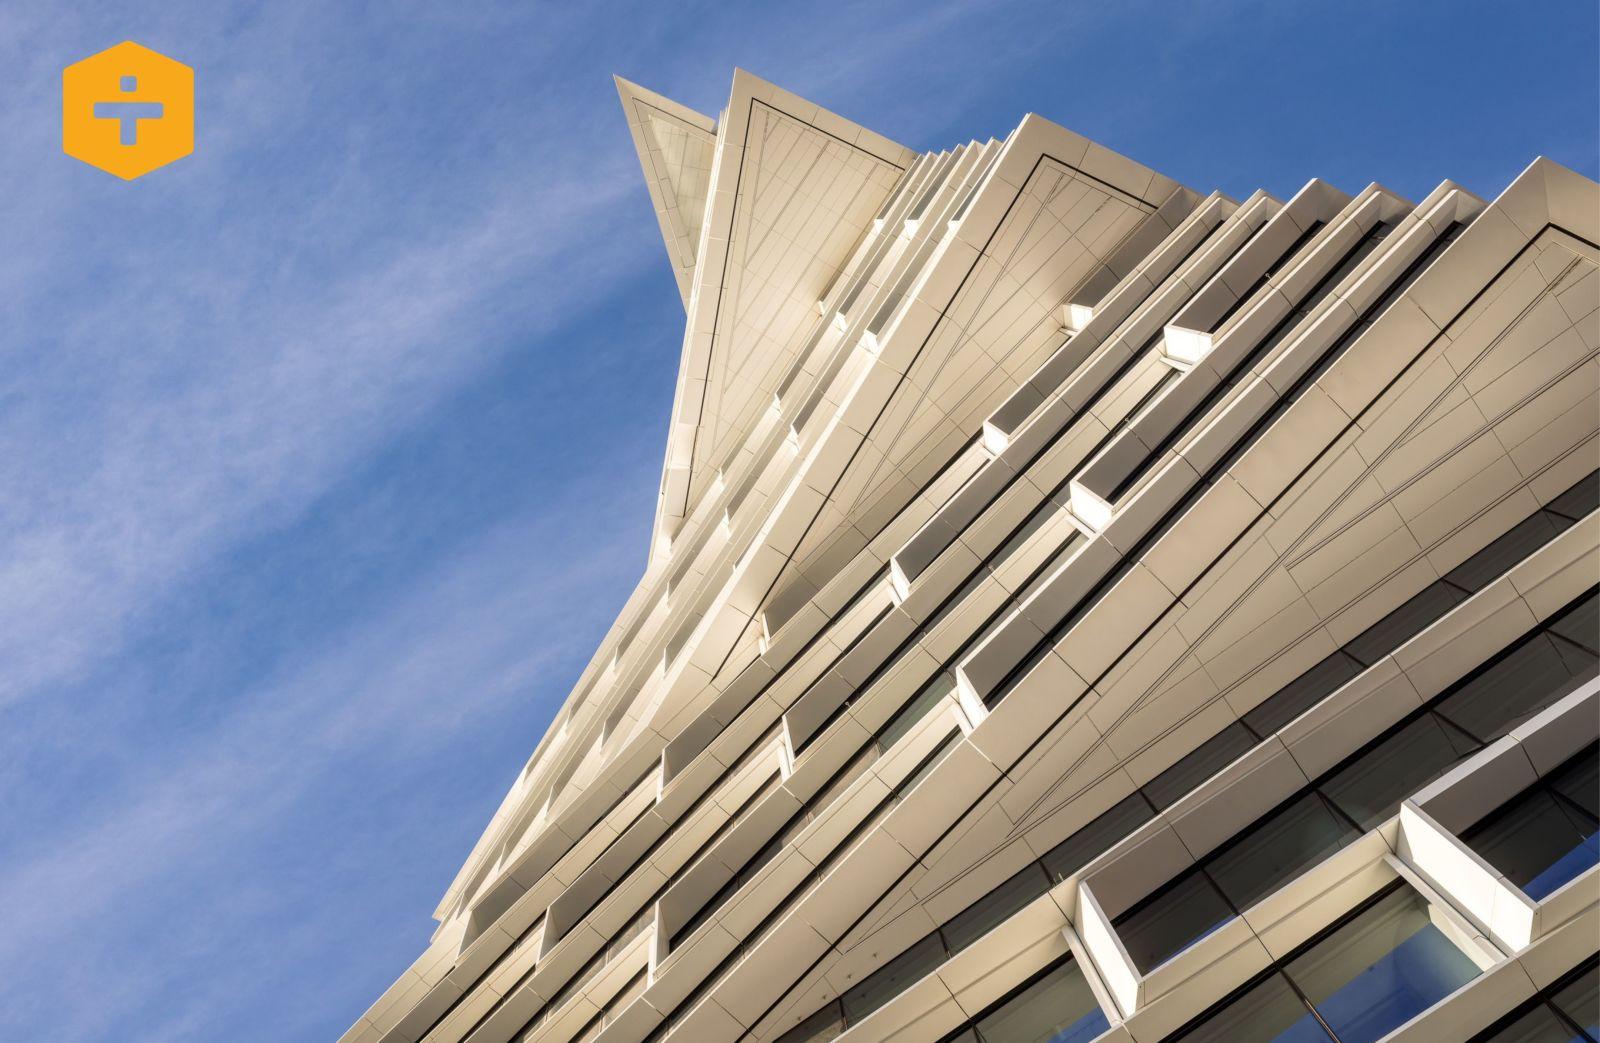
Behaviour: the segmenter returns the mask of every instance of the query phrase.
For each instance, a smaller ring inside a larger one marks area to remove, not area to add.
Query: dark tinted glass
[[[1426,902],[1413,889],[1401,886],[1287,964],[1286,974],[1310,1001],[1334,1033],[1344,1043],[1377,1040],[1480,974],[1477,966],[1434,925]]]
[[[1525,519],[1444,577],[1447,581],[1473,591],[1481,589],[1559,534],[1560,527],[1550,514],[1540,511]]]
[[[782,1043],[826,1043],[836,1038],[843,1033],[845,1027],[839,1004],[834,1001],[809,1017],[780,1037]]]
[[[1317,793],[1306,793],[1252,824],[1239,839],[1209,859],[1206,868],[1213,881],[1237,909],[1245,909],[1361,834],[1335,814]]]
[[[1584,1037],[1573,1032],[1544,1004],[1540,1003],[1508,1024],[1490,1032],[1474,1037],[1473,1043],[1570,1043],[1587,1043]]]
[[[1571,759],[1550,776],[1548,781],[1552,788],[1584,810],[1592,817],[1600,816],[1600,767],[1596,747],[1591,746],[1586,752]]]
[[[1567,883],[1600,860],[1600,841],[1593,822],[1574,809],[1564,808],[1557,799],[1538,787],[1503,805],[1469,834],[1467,841],[1474,851],[1537,902]]]
[[[1050,877],[1052,883],[1060,881],[1074,873],[1153,817],[1154,813],[1141,794],[1134,793],[1086,825],[1047,853],[1040,860]]]
[[[1588,598],[1569,609],[1550,624],[1550,629],[1593,653],[1600,650],[1600,595],[1592,594]]]
[[[917,724],[955,688],[955,678],[948,672],[943,672],[938,675],[904,706],[895,715],[881,730],[877,740],[880,749],[887,750],[892,747]]]
[[[1560,648],[1548,635],[1536,634],[1442,700],[1437,707],[1439,713],[1485,743],[1493,741],[1559,699],[1575,686],[1575,672],[1583,669],[1585,654],[1572,647]]]
[[[1193,869],[1153,897],[1115,919],[1114,926],[1131,960],[1141,972],[1148,973],[1232,919],[1234,914],[1223,897],[1201,871]]]
[[[1476,748],[1475,743],[1429,713],[1416,719],[1332,775],[1318,789],[1365,831],[1393,813],[1403,799],[1433,779]]]
[[[897,786],[894,793],[897,798],[902,798],[909,793],[938,766],[948,752],[961,738],[961,734],[957,732],[950,735],[937,746],[906,779]]]
[[[1592,651],[1566,639],[1553,637],[1557,647],[1573,676],[1573,682],[1563,688],[1563,694],[1574,690],[1600,673],[1600,658]]]
[[[1108,1023],[1086,981],[1074,962],[1068,959],[1050,970],[993,1010],[977,1019],[976,1028],[982,1043],[1087,1043],[1107,1029]]]
[[[807,811],[816,811],[825,810],[857,780],[867,773],[876,761],[878,754],[871,746],[867,746],[857,753],[855,757],[835,774],[807,803]]]
[[[1254,747],[1258,742],[1248,729],[1236,722],[1214,736],[1163,772],[1144,787],[1143,791],[1151,803],[1159,810],[1163,810],[1175,803],[1217,772]]]
[[[1443,581],[1438,581],[1426,588],[1381,619],[1346,645],[1345,650],[1365,665],[1372,665],[1437,620],[1467,596],[1463,591]]]
[[[1326,1043],[1330,1038],[1281,974],[1274,973],[1215,1011],[1206,1015],[1173,1038],[1188,1043]]]
[[[1593,967],[1578,975],[1570,982],[1553,993],[1551,998],[1554,1005],[1592,1036],[1600,1036],[1600,976]]]
[[[1254,734],[1265,739],[1360,673],[1364,667],[1341,649],[1327,657],[1242,717],[1243,722]]]
[[[1546,508],[1575,520],[1580,520],[1600,506],[1600,472],[1594,472],[1548,504]]]
[[[1050,882],[1041,866],[1036,861],[1027,866],[951,919],[942,929],[945,941],[952,952],[960,951],[982,936],[1047,890]]]
[[[844,993],[841,999],[848,1023],[853,1024],[879,1008],[912,984],[937,968],[943,961],[946,955],[937,934],[933,933],[926,936]]]

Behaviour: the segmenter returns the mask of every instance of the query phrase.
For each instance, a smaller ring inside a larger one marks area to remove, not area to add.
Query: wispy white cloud
[[[284,1019],[320,1038],[360,1012],[347,984],[307,998],[308,982],[334,973],[329,953],[364,954],[360,992],[374,992],[425,942],[430,896],[417,900],[418,874],[394,870],[396,836],[435,834],[417,864],[435,868],[459,858],[489,812],[484,780],[503,787],[570,680],[643,560],[643,524],[627,517],[582,526],[580,543],[552,520],[603,514],[616,481],[647,489],[654,478],[602,443],[574,457],[539,505],[553,513],[468,528],[350,613],[249,670],[122,680],[166,665],[137,659],[174,612],[193,622],[196,594],[227,589],[240,550],[285,531],[327,539],[307,513],[460,394],[535,348],[563,371],[553,334],[588,315],[652,262],[633,157],[603,76],[582,84],[538,74],[532,91],[485,79],[452,89],[447,74],[462,56],[426,52],[454,33],[465,50],[504,43],[470,38],[495,29],[419,11],[428,26],[390,22],[364,52],[361,29],[324,5],[299,3],[245,11],[214,5],[153,10],[130,33],[123,11],[26,7],[0,21],[0,55],[29,87],[0,95],[8,250],[0,260],[0,304],[12,335],[0,341],[0,719],[6,722],[0,813],[0,899],[9,908],[0,948],[0,1036],[59,1040],[300,1038]],[[59,66],[131,34],[195,63],[202,87],[202,149],[182,164],[130,187],[71,164],[53,139]],[[422,89],[478,92],[430,110],[453,114],[447,127],[388,111],[405,76],[425,77]],[[403,890],[410,918],[365,919]],[[522,48],[531,60],[560,60],[558,36]],[[74,763],[76,736],[93,736],[93,762]],[[587,478],[576,466],[586,456],[614,468]],[[284,1011],[265,982],[303,999]],[[514,720],[528,733],[509,737],[485,731]],[[423,884],[441,891],[449,876],[431,868]],[[466,741],[493,749],[479,764]],[[118,693],[150,705],[115,707]]]
[[[466,755],[459,744],[516,703],[555,701],[615,607],[593,593],[625,585],[633,565],[637,526],[618,521],[614,531],[590,532],[578,542],[545,513],[506,522],[416,580],[397,603],[328,637],[314,657],[231,697],[241,709],[197,741],[167,751],[104,803],[95,819],[45,845],[25,862],[0,866],[0,894],[28,899],[11,905],[0,944],[0,966],[33,968],[0,986],[0,1027],[35,1024],[29,1008],[65,995],[96,995],[98,1001],[53,1011],[54,1040],[105,1039],[134,1013],[164,1027],[145,1039],[211,1038],[225,1004],[213,991],[244,977],[278,974],[302,956],[292,927],[277,919],[308,897],[292,878],[263,879],[259,869],[218,859],[218,853],[256,851],[264,838],[296,842],[297,820],[319,814],[318,801],[355,765],[378,771]],[[360,852],[342,872],[306,865],[306,876],[326,887],[349,887],[378,873],[398,854],[356,833],[348,839]],[[560,511],[604,517],[611,493],[603,483],[587,483],[548,505]],[[364,938],[328,938],[344,921],[325,915],[301,925],[319,945],[362,951]],[[225,932],[243,925],[259,933],[256,938],[232,936],[213,953],[196,950],[195,926]],[[37,991],[40,973],[68,976],[42,998]],[[141,1012],[151,996],[164,997],[160,1010]],[[379,790],[369,795],[391,810],[393,799]],[[391,836],[391,827],[372,822],[377,837]],[[307,857],[320,857],[322,846],[306,844]],[[129,963],[129,945],[147,958]],[[182,881],[182,896],[174,894],[169,879]],[[57,942],[75,938],[69,952]]]
[[[503,172],[460,185],[478,195],[457,219],[401,233],[381,253],[351,242],[348,257],[329,256],[328,243],[365,230],[386,236],[408,224],[405,213],[386,221],[381,211],[403,202],[371,188],[382,162],[369,155],[335,164],[335,180],[288,214],[265,213],[244,197],[200,228],[191,213],[169,238],[112,241],[94,273],[67,274],[91,261],[74,220],[20,222],[22,264],[0,267],[0,299],[13,315],[49,316],[48,355],[34,337],[0,350],[8,369],[4,398],[18,407],[0,416],[0,459],[6,459],[0,533],[0,703],[73,680],[113,651],[141,612],[237,541],[291,519],[368,451],[510,348],[501,325],[507,299],[548,288],[540,307],[515,309],[523,343],[570,320],[644,260],[606,247],[622,240],[614,212],[636,185],[633,171],[584,158],[596,129],[555,139],[531,193],[525,171]],[[566,117],[559,97],[524,114],[553,128]],[[94,295],[58,285],[64,278],[102,281]],[[245,46],[287,47],[257,26]],[[251,101],[244,122],[262,132],[270,121]],[[37,204],[69,212],[74,202],[51,192]],[[299,105],[303,86],[279,92],[277,105]],[[47,278],[37,271],[41,256],[57,266]],[[300,30],[292,16],[281,33],[291,40]],[[228,134],[207,145],[226,150]]]

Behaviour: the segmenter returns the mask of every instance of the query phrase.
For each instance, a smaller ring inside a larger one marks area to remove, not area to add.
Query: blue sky
[[[1490,3],[1379,3],[730,5],[197,3],[69,4],[14,0],[1,12],[0,316],[0,1039],[319,1042],[334,1039],[425,946],[436,902],[642,569],[681,332],[682,311],[611,83],[613,71],[714,114],[739,64],[920,150],[1005,133],[1033,109],[1202,190],[1291,192],[1313,175],[1353,192],[1374,179],[1417,200],[1446,176],[1491,197],[1539,152],[1597,176],[1597,9],[1583,2]],[[193,157],[130,184],[68,159],[59,150],[59,69],[128,37],[196,67],[198,144]]]

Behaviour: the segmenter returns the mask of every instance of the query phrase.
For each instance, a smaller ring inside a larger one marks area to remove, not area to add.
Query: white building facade
[[[1415,202],[1375,184],[1353,194],[1314,180],[1291,197],[1203,195],[1032,114],[1006,137],[921,155],[741,71],[715,120],[620,79],[618,87],[687,316],[649,565],[639,585],[435,912],[440,926],[422,956],[343,1038],[350,1043],[766,1043],[1594,1039],[1600,919],[1600,616],[1600,185],[1540,158],[1491,202],[1446,181]]]

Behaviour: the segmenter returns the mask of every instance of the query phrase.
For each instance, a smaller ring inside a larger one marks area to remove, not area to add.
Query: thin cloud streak
[[[318,657],[235,697],[243,708],[200,742],[191,743],[117,796],[96,823],[61,838],[27,863],[0,869],[0,894],[30,898],[12,905],[0,946],[0,966],[19,967],[45,959],[45,970],[79,977],[87,989],[101,974],[140,983],[123,1001],[136,1008],[138,995],[182,994],[185,974],[195,971],[163,936],[144,942],[153,959],[122,967],[119,932],[99,926],[118,909],[137,905],[152,884],[170,875],[193,877],[220,849],[248,845],[303,816],[330,774],[351,763],[398,764],[432,759],[513,699],[559,698],[558,686],[586,656],[609,608],[588,595],[595,585],[624,583],[636,548],[602,540],[564,547],[545,515],[505,524],[419,580],[399,603],[329,639]],[[238,914],[235,876],[207,880],[203,870],[185,913],[224,924]],[[95,1039],[127,1016],[121,1004],[84,1005],[53,1039]],[[8,978],[0,1002],[0,1026],[36,1001],[30,976]],[[559,504],[568,511],[595,512],[610,498],[604,490],[588,490],[587,498]],[[64,935],[85,940],[64,964],[51,943]],[[532,544],[561,552],[533,557],[519,551]],[[622,526],[628,544],[638,539],[632,526]],[[289,959],[273,947],[265,958]],[[158,1038],[187,1038],[175,1030]]]
[[[130,615],[231,543],[293,515],[365,452],[486,361],[471,345],[486,329],[469,311],[487,294],[502,292],[509,276],[556,279],[556,260],[579,244],[581,233],[605,228],[602,209],[611,199],[591,189],[547,221],[510,220],[499,210],[446,242],[430,243],[343,288],[327,306],[309,314],[282,300],[254,310],[243,322],[251,338],[229,350],[240,362],[231,372],[168,389],[158,396],[118,396],[102,406],[103,453],[86,472],[77,475],[65,502],[30,517],[14,509],[0,538],[0,588],[10,592],[0,608],[0,660],[10,664],[0,682],[0,702],[76,678],[95,659],[113,648]],[[37,429],[0,424],[0,454],[21,459],[44,437]],[[581,291],[540,316],[549,331],[591,302]]]

